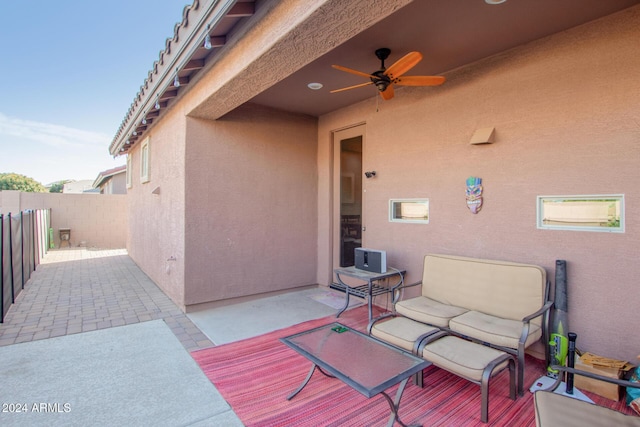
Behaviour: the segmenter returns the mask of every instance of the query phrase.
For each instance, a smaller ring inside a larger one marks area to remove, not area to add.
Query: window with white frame
[[[538,196],[537,207],[537,229],[557,229],[583,231],[612,232],[624,233],[624,194],[613,195],[589,195],[567,196]]]
[[[389,202],[389,221],[392,222],[416,223],[429,224],[429,199],[391,199]]]
[[[149,140],[149,136],[141,143],[141,149],[140,154],[141,152],[140,171],[140,177],[141,183],[145,183],[150,181],[150,157],[149,150],[150,152]]]
[[[126,163],[126,187],[131,189],[132,185],[132,165],[131,167],[132,161],[132,156],[131,154],[127,154]]]

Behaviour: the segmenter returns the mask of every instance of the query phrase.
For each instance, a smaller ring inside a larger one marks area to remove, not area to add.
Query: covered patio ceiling
[[[333,63],[368,73],[378,70],[380,63],[374,53],[377,48],[386,47],[391,49],[391,55],[385,63],[387,67],[409,51],[420,51],[425,58],[406,75],[439,75],[481,59],[587,22],[637,4],[639,0],[507,0],[499,4],[489,4],[483,0],[416,0],[367,30],[359,34],[253,98],[252,102],[274,108],[316,116],[321,115],[377,95],[376,89],[372,86],[331,94],[331,90],[366,82],[366,79],[330,68]],[[307,88],[307,83],[316,82],[323,84],[323,89],[314,91]]]
[[[420,51],[425,58],[406,75],[439,75],[487,57],[616,12],[640,3],[634,0],[415,0],[325,53],[320,52],[302,66],[287,74],[264,77],[271,83],[245,89],[244,98],[224,102],[214,93],[199,106],[195,116],[216,118],[247,101],[278,109],[317,117],[377,95],[374,85],[332,94],[331,90],[367,82],[366,78],[333,69],[330,65],[337,64],[369,74],[379,69],[380,62],[375,55],[375,50],[384,47],[392,51],[385,63],[387,67],[410,51]],[[240,35],[274,3],[269,0],[247,0],[210,2],[194,0],[193,5],[185,7],[182,22],[176,25],[174,39],[167,39],[167,48],[161,53],[136,97],[110,147],[111,154],[125,154],[144,134],[178,96],[189,90],[189,83],[202,76],[217,57],[225,52],[227,40]],[[213,48],[205,49],[202,44],[207,33]],[[308,83],[321,83],[323,88],[314,91],[308,87]],[[236,89],[231,82],[227,89],[228,94]],[[286,62],[291,59],[282,54],[281,61]],[[248,86],[246,80],[235,85]],[[418,90],[430,91],[429,86]],[[180,86],[175,86],[176,75]]]

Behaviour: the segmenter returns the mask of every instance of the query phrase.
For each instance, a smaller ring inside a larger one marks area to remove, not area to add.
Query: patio
[[[310,289],[185,315],[132,261],[125,250],[94,250],[83,247],[49,251],[0,326],[0,375],[3,379],[3,388],[12,392],[4,396],[3,403],[27,404],[27,413],[0,414],[1,425],[110,425],[119,421],[133,425],[243,425],[190,356],[190,352],[215,345],[192,321],[189,316],[220,343],[233,341],[334,313],[335,309],[309,298],[319,291]],[[34,413],[33,405],[48,404],[48,414]],[[259,322],[249,316],[250,312],[261,313]]]
[[[246,380],[247,369],[235,363],[238,373],[208,366],[205,358],[214,349],[227,361],[247,351],[252,358],[256,344],[264,352],[278,343],[274,336],[284,334],[287,327],[305,327],[310,323],[331,320],[337,309],[317,301],[326,290],[310,288],[188,314],[182,313],[133,262],[124,250],[92,250],[82,248],[49,252],[0,326],[0,375],[3,379],[4,403],[14,410],[0,413],[0,424],[9,426],[102,425],[226,425],[242,425],[247,415],[234,412],[235,408],[250,406],[256,396],[276,398],[271,409],[294,413],[301,408],[285,406],[278,397],[265,395],[262,381],[258,383]],[[436,413],[416,407],[414,417],[452,421],[451,416],[465,417],[465,425],[477,425],[477,391],[474,385],[455,378],[447,377],[441,381],[467,388],[468,416],[459,410],[451,412],[433,397],[443,395],[437,386],[424,391],[411,386],[409,393],[415,395],[415,402],[434,402]],[[364,307],[345,314],[344,321],[359,325],[367,320]],[[276,358],[291,369],[298,365],[307,370],[309,363],[297,356],[287,363],[276,347]],[[283,381],[280,371],[271,386],[290,389],[286,381],[300,381],[295,375]],[[532,406],[528,418],[533,417],[532,396],[528,393],[519,400],[518,408]],[[219,375],[235,377],[234,383],[226,381],[224,388],[216,389]],[[356,425],[373,413],[351,414],[350,422]],[[339,383],[318,381],[315,385],[340,387]],[[248,370],[264,380],[269,375]],[[502,425],[499,416],[497,412],[494,425]],[[426,400],[426,393],[436,393]]]

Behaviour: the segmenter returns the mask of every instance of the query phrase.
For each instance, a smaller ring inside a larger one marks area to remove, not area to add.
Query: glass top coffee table
[[[320,370],[324,375],[337,378],[368,398],[382,394],[392,408],[388,426],[392,426],[395,421],[404,426],[398,415],[400,400],[409,378],[429,366],[430,362],[384,343],[339,323],[332,323],[280,339],[282,342],[312,362],[312,366],[307,376],[300,386],[287,397],[289,401],[306,386],[316,369]],[[400,384],[393,401],[385,391],[399,382]]]

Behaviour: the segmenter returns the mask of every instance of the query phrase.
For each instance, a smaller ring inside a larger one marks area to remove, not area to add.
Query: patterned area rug
[[[368,399],[340,381],[316,372],[303,390],[289,402],[285,397],[298,387],[306,376],[311,366],[309,361],[280,342],[279,338],[336,321],[335,315],[297,325],[257,337],[191,353],[193,357],[246,426],[385,426],[391,410],[383,395]],[[483,426],[480,420],[480,387],[436,367],[430,367],[425,370],[425,386],[422,390],[409,382],[402,397],[399,414],[403,422],[435,426]],[[508,372],[502,371],[490,383],[489,425],[502,426],[535,426],[533,395],[527,391],[514,402],[508,398]],[[363,332],[367,324],[367,307],[360,307],[344,313],[337,321]],[[525,390],[545,372],[544,363],[528,357],[525,375]],[[619,409],[625,404],[614,402],[589,394],[596,403]],[[397,385],[386,392],[394,397]],[[366,357],[366,355],[353,355],[350,357]]]
[[[307,296],[316,301],[338,310],[343,308],[345,303],[346,295],[342,293],[330,291],[322,291],[315,294]],[[349,309],[361,305],[365,303],[359,298],[350,295],[349,302]]]

